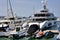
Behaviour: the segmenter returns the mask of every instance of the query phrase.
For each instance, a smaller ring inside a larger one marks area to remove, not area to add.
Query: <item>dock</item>
[[[59,31],[57,30],[44,30],[46,31],[42,31],[45,33],[49,31],[53,32],[55,34],[59,34]]]

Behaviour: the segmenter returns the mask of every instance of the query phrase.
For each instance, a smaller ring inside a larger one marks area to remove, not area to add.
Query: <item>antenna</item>
[[[33,4],[33,13],[35,13],[35,8]]]
[[[44,9],[46,9],[47,1],[48,0],[42,0],[41,2],[43,6]]]

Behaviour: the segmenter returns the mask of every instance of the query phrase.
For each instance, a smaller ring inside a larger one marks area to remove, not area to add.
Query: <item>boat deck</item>
[[[44,30],[46,31],[42,31],[45,33],[49,31],[53,32],[54,34],[58,34],[60,32],[57,30]]]

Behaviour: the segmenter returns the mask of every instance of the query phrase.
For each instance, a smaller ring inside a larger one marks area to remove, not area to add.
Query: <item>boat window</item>
[[[46,20],[44,19],[33,19],[33,21],[37,21],[42,22]]]
[[[9,18],[10,20],[14,20],[16,18]]]
[[[49,14],[36,14],[33,16],[38,17],[46,17],[44,16],[48,17],[51,15]]]
[[[51,26],[52,24],[53,23],[49,23],[48,26]]]
[[[56,20],[56,18],[52,18],[52,20]]]
[[[18,22],[14,22],[17,23],[21,23],[21,21],[16,21]]]
[[[8,22],[3,22],[6,24],[8,24]]]
[[[41,19],[33,19],[33,21],[42,21],[42,22],[46,20],[57,20],[54,18],[43,19],[39,18]]]
[[[46,10],[41,10],[41,12],[49,12]]]
[[[49,18],[46,20],[56,20],[56,18]]]
[[[0,28],[0,32],[6,32],[6,29],[5,29],[1,27]]]

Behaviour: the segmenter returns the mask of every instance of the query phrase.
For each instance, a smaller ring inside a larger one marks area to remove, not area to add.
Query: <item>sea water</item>
[[[10,38],[6,38],[4,37],[0,38],[0,40],[56,40],[57,35],[56,35],[52,38],[47,38],[49,39],[45,38],[39,39],[27,38],[25,37],[20,39]]]

